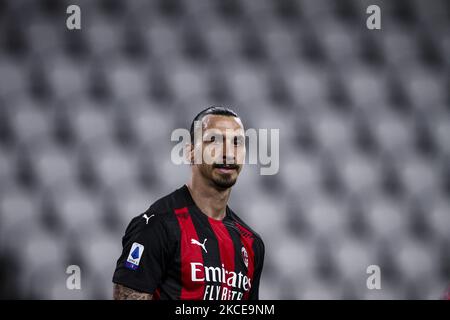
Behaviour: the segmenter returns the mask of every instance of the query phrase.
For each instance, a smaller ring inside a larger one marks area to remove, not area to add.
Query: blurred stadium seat
[[[449,69],[450,65],[449,2],[444,0],[426,1],[237,0],[67,1],[0,1],[0,259],[17,262],[19,268],[10,270],[20,298],[78,299],[111,299],[111,278],[127,223],[158,198],[180,186],[188,176],[188,168],[170,163],[171,132],[178,127],[188,128],[192,117],[208,105],[224,103],[237,110],[247,128],[280,129],[280,168],[278,176],[258,176],[256,165],[247,165],[231,196],[231,205],[263,238],[266,245],[266,264],[260,291],[261,299],[357,299],[439,298],[450,278],[450,120]],[[80,4],[83,13],[82,31],[66,31],[63,16],[68,4]],[[378,3],[383,9],[383,30],[370,31],[365,28],[366,7]],[[82,290],[67,290],[65,269],[70,263],[82,266]],[[366,267],[373,264],[382,268],[382,290],[366,289]]]

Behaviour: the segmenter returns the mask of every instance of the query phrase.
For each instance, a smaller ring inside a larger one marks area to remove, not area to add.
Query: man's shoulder
[[[129,226],[131,227],[137,225],[142,228],[145,228],[145,226],[152,226],[156,224],[163,225],[172,222],[175,218],[174,212],[176,208],[180,208],[186,206],[186,201],[183,186],[166,195],[161,197],[152,203],[149,208],[145,211],[132,218]]]
[[[148,210],[156,213],[162,214],[172,212],[176,209],[178,209],[189,205],[188,200],[187,194],[187,189],[185,185],[164,196],[158,199],[152,204]]]
[[[261,236],[252,228],[238,215],[230,208],[229,207],[233,220],[234,220],[238,223],[238,227],[240,232],[243,236],[247,236],[253,238],[254,241],[257,242],[264,247],[264,243]]]

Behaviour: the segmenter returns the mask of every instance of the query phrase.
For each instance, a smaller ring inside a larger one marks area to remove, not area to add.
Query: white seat
[[[176,27],[172,24],[162,21],[156,17],[145,32],[147,42],[148,42],[153,54],[155,55],[155,58],[162,62],[167,61],[167,58],[176,58],[176,56],[180,51],[179,45],[180,46],[177,34]],[[173,61],[174,59],[170,59]]]
[[[97,195],[90,193],[86,190],[81,190],[72,186],[70,187],[61,189],[53,192],[53,198],[55,202],[56,209],[62,220],[64,225],[68,232],[83,233],[91,229],[98,227],[103,216],[103,209],[102,204]]]
[[[135,131],[138,139],[142,145],[150,144],[153,148],[154,145],[162,144],[165,140],[169,144],[172,131],[176,129],[176,126],[174,120],[169,110],[163,110],[159,109],[154,106],[147,103],[141,102],[135,108],[131,108],[130,115],[131,124]]]
[[[97,150],[93,150],[94,155],[94,159],[93,165],[102,185],[107,188],[113,187],[119,184],[122,185],[130,185],[134,184],[137,178],[137,160],[134,153],[126,152],[113,145],[109,145],[107,146],[100,146]]]
[[[44,298],[49,298],[49,291],[53,282],[56,281],[55,274],[64,274],[65,270],[64,260],[65,256],[64,248],[60,246],[60,239],[51,235],[43,230],[38,228],[33,228],[32,230],[28,230],[28,234],[24,238],[20,246],[13,250],[19,260],[20,271],[18,287],[26,296],[30,295]]]
[[[25,64],[19,61],[9,60],[2,57],[2,60],[0,62],[0,74],[2,75],[0,78],[0,96],[5,97],[9,95],[15,96],[13,95],[22,96],[26,90],[26,73],[24,70]]]
[[[171,66],[168,75],[171,81],[174,92],[175,97],[182,101],[186,99],[199,99],[207,96],[208,83],[207,74],[200,69],[191,67],[189,64],[178,64],[180,65]]]
[[[347,237],[344,237],[337,245],[337,249],[335,253],[336,263],[336,268],[339,270],[341,277],[349,281],[357,292],[360,293],[366,288],[366,281],[369,276],[366,272],[369,266],[377,264],[375,248],[375,243],[369,242]]]
[[[304,279],[309,277],[313,274],[315,265],[314,264],[314,248],[312,243],[308,241],[301,241],[296,237],[283,234],[279,237],[265,239],[266,252],[273,252],[270,254],[271,259],[274,263],[277,271],[282,277],[286,277],[290,279],[294,279],[299,277]]]
[[[347,87],[354,105],[360,108],[371,109],[376,107],[372,104],[376,101],[377,105],[376,108],[379,109],[381,105],[386,104],[387,98],[386,76],[383,73],[372,70],[365,69],[364,67],[356,67],[350,69],[349,72],[345,71],[342,75],[343,77],[343,82],[348,84]]]
[[[450,232],[449,234],[450,226],[450,202],[446,198],[441,198],[433,202],[432,207],[430,211],[427,215],[429,221],[433,229],[433,234],[442,239],[450,239]]]
[[[411,102],[418,110],[422,110],[428,114],[436,112],[440,106],[445,105],[446,98],[445,79],[445,75],[441,75],[434,73],[432,73],[423,68],[419,68],[407,71],[405,71],[407,76],[404,78],[405,88],[408,93]]]
[[[317,156],[308,154],[289,152],[283,158],[284,165],[280,167],[280,174],[285,186],[288,190],[294,190],[300,194],[319,193],[321,178],[321,173],[318,161],[320,160]]]
[[[390,199],[384,198],[376,195],[369,203],[366,217],[368,224],[375,234],[375,237],[379,239],[391,239],[399,236],[406,232],[407,228],[407,215],[405,211],[406,209],[404,205],[400,202],[396,202]]]
[[[321,147],[325,150],[335,153],[345,153],[345,151],[350,149],[352,140],[351,122],[347,116],[329,112],[330,113],[325,113],[318,116],[314,125],[316,136]]]
[[[231,27],[224,24],[220,24],[214,23],[209,28],[205,30],[205,39],[208,44],[208,46],[211,50],[214,57],[222,58],[226,61],[236,59],[237,52],[236,51],[236,46],[235,44],[238,40],[236,33],[232,25]]]
[[[373,127],[375,136],[382,150],[383,151],[392,154],[400,155],[405,154],[412,148],[412,123],[408,118],[392,113],[380,113],[372,120],[374,123]]]
[[[1,238],[0,244],[11,248],[11,246],[20,245],[19,236],[33,228],[33,225],[38,225],[39,213],[39,201],[34,195],[13,187],[12,188],[2,192],[0,199],[0,240]]]
[[[309,65],[293,65],[285,74],[287,80],[286,82],[296,102],[309,108],[313,108],[316,106],[323,104],[326,96],[326,78],[323,72],[308,66]]]
[[[298,299],[307,300],[331,300],[342,299],[341,292],[343,287],[338,286],[334,283],[329,283],[321,279],[312,277],[312,278],[306,279],[302,286],[300,296]]]
[[[82,93],[85,92],[85,88],[87,76],[87,69],[85,65],[79,63],[75,63],[63,56],[57,55],[51,62],[49,68],[48,76],[50,84],[56,97],[63,101],[67,101],[69,97],[77,97],[82,96]]]
[[[121,229],[124,233],[126,227],[129,223],[133,217],[145,212],[150,206],[153,203],[158,199],[163,196],[162,192],[158,193],[150,192],[146,190],[135,187],[128,187],[124,189],[118,189],[112,193],[111,200],[114,205],[116,209],[122,225]]]
[[[384,51],[384,55],[388,60],[389,63],[393,65],[400,66],[406,65],[411,66],[417,59],[417,47],[415,42],[414,33],[409,32],[408,28],[402,27],[397,27],[393,24],[390,29],[391,31],[387,34],[381,40],[382,47]]]
[[[268,28],[267,31],[262,34],[263,39],[267,44],[268,51],[273,60],[280,64],[287,65],[295,59],[296,50],[295,45],[295,40],[291,32],[283,28],[276,25],[272,25],[272,28]]]
[[[5,184],[13,182],[15,178],[14,175],[15,162],[15,158],[13,154],[0,151],[0,181],[2,181],[2,185]]]
[[[442,152],[447,155],[450,155],[450,139],[447,137],[450,137],[450,116],[447,114],[440,114],[439,116],[435,117],[433,126],[432,126],[434,138]]]
[[[132,64],[123,62],[123,63],[118,62],[113,65],[107,72],[112,88],[113,94],[120,99],[125,101],[142,97],[147,94],[148,87],[148,83],[147,76],[142,67],[139,67]]]
[[[411,195],[415,196],[419,196],[425,194],[432,194],[437,193],[438,188],[438,184],[437,173],[435,167],[432,162],[422,158],[415,156],[406,157],[399,168],[402,179],[407,190]]]
[[[92,21],[87,34],[87,42],[89,46],[93,51],[93,55],[97,57],[103,57],[109,54],[109,57],[113,53],[117,53],[119,46],[119,39],[117,36],[120,32],[121,26],[120,21],[116,21],[116,23],[110,23],[105,19],[97,15],[97,18]]]
[[[100,108],[100,107],[93,104],[88,101],[81,100],[78,104],[74,105],[74,107],[70,112],[70,116],[69,118],[72,122],[73,127],[76,133],[77,139],[80,144],[95,147],[98,145],[112,140],[113,132],[113,115],[109,110]]]
[[[53,145],[45,145],[36,149],[33,153],[36,174],[40,183],[43,188],[60,186],[68,184],[76,179],[76,169],[73,155],[56,147]]]
[[[265,88],[265,84],[267,80],[267,73],[261,69],[255,68],[246,64],[238,62],[228,67],[226,71],[232,93],[240,105],[245,106],[258,105],[265,100],[263,98],[266,92]]]
[[[350,153],[340,161],[341,171],[341,175],[348,191],[353,194],[371,194],[377,191],[377,188],[380,182],[380,164],[376,159],[363,156],[357,153]]]
[[[34,102],[27,99],[22,99],[15,102],[15,106],[13,111],[11,114],[11,123],[15,137],[16,143],[33,146],[51,140],[52,128],[51,120],[48,113]]]
[[[99,228],[96,232],[89,235],[81,240],[81,250],[89,265],[90,270],[97,274],[102,274],[111,281],[116,265],[116,263],[122,251],[121,238],[113,237],[108,233],[106,233]]]
[[[324,50],[327,52],[332,52],[330,58],[341,65],[352,63],[355,58],[357,40],[354,35],[354,30],[351,29],[342,24],[334,22],[331,20],[325,20],[324,23],[318,25],[319,29],[317,31],[324,46]]]
[[[399,268],[402,272],[403,276],[410,282],[414,282],[418,283],[430,280],[436,276],[439,263],[438,256],[433,243],[422,242],[410,237],[404,237],[398,246],[398,250],[395,255]]]
[[[272,196],[267,195],[264,197],[259,197],[251,201],[245,206],[244,211],[239,214],[250,226],[264,237],[265,234],[271,234],[278,231],[282,232],[286,217],[286,204]]]
[[[333,199],[327,196],[321,194],[306,200],[305,206],[303,211],[305,214],[305,218],[314,235],[320,237],[324,236],[328,238],[332,238],[343,233],[348,223],[348,216],[345,203],[337,199]]]

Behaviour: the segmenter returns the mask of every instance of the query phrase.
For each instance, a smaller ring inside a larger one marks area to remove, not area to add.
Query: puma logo
[[[206,254],[207,252],[205,245],[207,240],[207,238],[205,238],[203,242],[204,243],[201,243],[194,239],[191,239],[191,244],[194,244],[199,246],[202,247]]]
[[[147,214],[145,214],[141,217],[145,219],[146,219],[146,224],[148,224],[148,220],[154,216],[154,214],[153,214],[149,217],[148,218]]]

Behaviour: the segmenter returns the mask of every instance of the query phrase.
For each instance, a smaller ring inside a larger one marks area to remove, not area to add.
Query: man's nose
[[[235,160],[236,156],[234,152],[233,143],[231,142],[227,142],[229,143],[223,143],[223,159],[224,163],[235,163]]]
[[[235,161],[235,156],[233,155],[227,155],[229,156],[224,156],[223,159],[223,163],[226,164],[233,164],[237,163]]]

